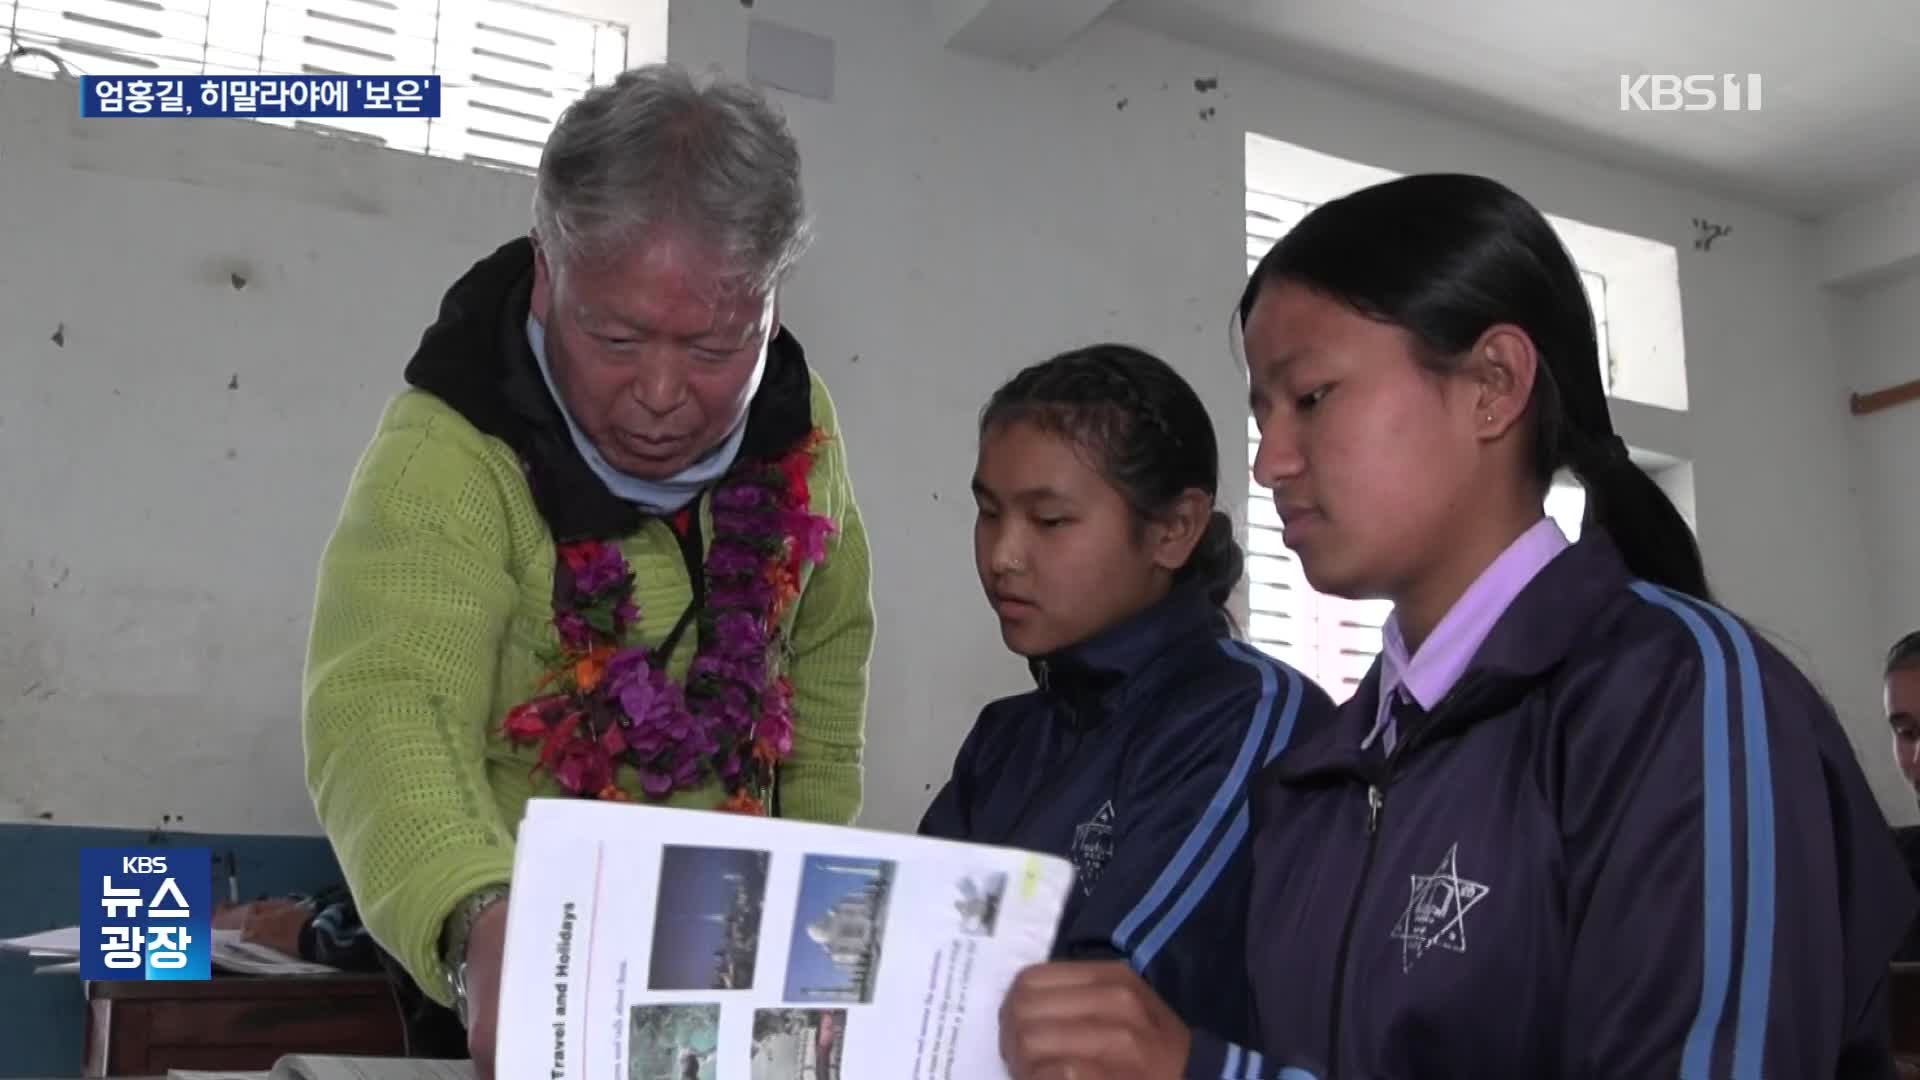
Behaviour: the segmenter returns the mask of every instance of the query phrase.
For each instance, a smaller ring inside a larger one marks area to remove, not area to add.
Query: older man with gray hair
[[[370,930],[431,996],[460,1010],[481,1075],[491,1076],[495,1006],[514,838],[528,798],[556,794],[851,823],[861,805],[864,722],[873,619],[867,546],[830,397],[779,318],[779,287],[808,242],[798,149],[781,118],[753,90],[661,65],[632,70],[569,107],[550,137],[539,172],[532,233],[483,258],[449,289],[355,473],[320,569],[302,710],[310,791]]]

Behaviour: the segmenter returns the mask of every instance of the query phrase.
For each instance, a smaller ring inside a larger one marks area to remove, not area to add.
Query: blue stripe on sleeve
[[[1143,971],[1216,880],[1233,848],[1241,842],[1246,831],[1244,789],[1276,724],[1275,707],[1280,692],[1272,661],[1252,661],[1238,651],[1238,643],[1221,641],[1223,652],[1255,667],[1261,677],[1261,693],[1232,769],[1201,817],[1147,893],[1118,924],[1113,935],[1114,944],[1127,953],[1135,971]],[[1299,677],[1288,668],[1287,706],[1280,718],[1281,737],[1273,741],[1280,746],[1290,734],[1300,702]],[[1142,937],[1141,931],[1184,880],[1187,888],[1177,903]],[[1226,834],[1193,881],[1187,881],[1201,855],[1222,832]]]
[[[1776,911],[1776,836],[1766,706],[1754,644],[1745,627],[1716,606],[1696,604],[1719,622],[1734,648],[1740,679],[1740,715],[1744,750],[1747,857],[1747,888],[1742,967],[1732,1073],[1735,1078],[1761,1077],[1764,1058],[1766,1023],[1769,1010]]]
[[[1244,843],[1251,828],[1250,812],[1243,794],[1237,810],[1224,838],[1213,850],[1196,876],[1187,883],[1178,900],[1161,918],[1135,951],[1133,965],[1136,971],[1143,971],[1202,901]],[[1282,715],[1278,730],[1261,762],[1270,762],[1288,744],[1302,697],[1301,677],[1291,669],[1279,665],[1261,654],[1244,655],[1253,651],[1237,643],[1222,643],[1238,658],[1262,670],[1263,680],[1271,677],[1271,669],[1276,667],[1288,677],[1287,706]]]
[[[1262,1053],[1244,1049],[1232,1043],[1224,1043],[1225,1050],[1224,1063],[1220,1076],[1222,1080],[1268,1080],[1267,1064]],[[1276,1080],[1318,1080],[1317,1075],[1309,1070],[1294,1066],[1282,1066],[1274,1075]]]
[[[1244,801],[1236,812],[1223,840],[1214,849],[1196,877],[1190,881],[1173,907],[1159,920],[1132,954],[1131,961],[1136,972],[1144,971],[1207,893],[1245,839],[1250,827],[1250,813]]]
[[[1286,704],[1276,736],[1263,759],[1262,764],[1271,763],[1289,744],[1305,693],[1300,673],[1248,645],[1228,639],[1219,642],[1224,650],[1263,673],[1263,690],[1267,687],[1266,677],[1276,670],[1286,676]]]
[[[1682,1080],[1705,1080],[1711,1071],[1716,1035],[1730,991],[1732,859],[1730,828],[1730,761],[1727,694],[1728,664],[1720,642],[1689,602],[1651,584],[1638,582],[1631,587],[1641,598],[1674,614],[1692,634],[1700,650],[1705,687],[1702,719],[1704,807],[1704,953],[1700,1002],[1686,1039],[1681,1070]]]

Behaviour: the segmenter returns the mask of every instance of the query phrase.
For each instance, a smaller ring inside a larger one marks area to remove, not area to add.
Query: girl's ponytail
[[[1611,433],[1568,454],[1570,465],[1586,489],[1589,519],[1601,527],[1614,543],[1634,575],[1705,601],[1711,600],[1701,554],[1693,532],[1667,495],[1648,474],[1632,462],[1623,441]],[[1581,437],[1569,432],[1570,441]]]

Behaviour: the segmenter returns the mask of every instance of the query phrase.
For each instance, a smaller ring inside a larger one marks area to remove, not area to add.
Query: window
[[[1247,541],[1249,590],[1248,637],[1257,648],[1289,664],[1322,686],[1338,702],[1350,697],[1372,665],[1382,646],[1381,629],[1392,608],[1386,601],[1356,601],[1319,594],[1307,583],[1300,563],[1285,546],[1281,524],[1268,492],[1254,480],[1251,469],[1259,438],[1258,428],[1249,416]],[[1317,204],[1255,189],[1250,184],[1246,196],[1246,256],[1249,275],[1265,253]],[[1545,507],[1571,540],[1579,537],[1585,509],[1585,491],[1568,478],[1552,486]],[[1607,356],[1606,279],[1597,272],[1581,270],[1594,309],[1602,356]],[[1609,377],[1604,364],[1603,381]]]
[[[441,75],[442,116],[436,118],[305,120],[259,118],[259,122],[345,135],[397,149],[522,170],[535,168],[545,139],[561,110],[592,85],[609,81],[629,63],[628,26],[513,0],[0,0],[0,21],[14,45],[50,53],[77,74],[250,74]],[[15,63],[21,72],[52,74],[56,66],[38,58],[20,58]]]

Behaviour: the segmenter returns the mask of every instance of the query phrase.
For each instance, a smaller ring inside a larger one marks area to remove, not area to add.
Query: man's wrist
[[[491,885],[478,890],[464,898],[456,905],[444,923],[441,938],[441,956],[457,1011],[463,1024],[467,1021],[466,960],[472,933],[480,918],[509,897],[506,885]]]

